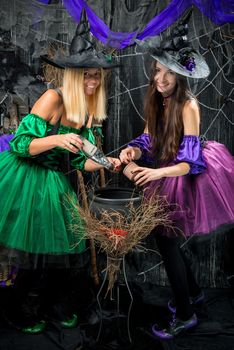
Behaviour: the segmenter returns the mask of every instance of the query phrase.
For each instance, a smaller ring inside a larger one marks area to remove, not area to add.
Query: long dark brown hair
[[[161,93],[157,91],[154,80],[156,60],[152,64],[152,71],[147,92],[146,95],[144,107],[144,114],[148,131],[152,137],[152,153],[157,155],[157,158],[161,161],[170,161],[175,157],[179,147],[180,141],[183,135],[183,125],[182,112],[185,102],[194,98],[192,94],[189,90],[188,84],[186,78],[176,74],[176,86],[174,91],[170,98],[167,108],[165,109],[163,105],[163,97]]]

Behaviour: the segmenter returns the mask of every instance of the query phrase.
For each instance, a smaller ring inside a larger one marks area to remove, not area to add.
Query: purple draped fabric
[[[174,22],[178,20],[185,11],[193,5],[197,7],[201,12],[217,25],[221,25],[225,23],[234,22],[234,7],[233,0],[172,0],[170,4],[160,13],[149,22],[141,33],[135,32],[113,32],[95,13],[87,4],[85,0],[64,0],[64,5],[71,16],[79,23],[81,12],[83,8],[86,10],[92,34],[100,41],[109,46],[121,49],[133,44],[135,38],[141,40],[151,36],[157,35],[171,26]],[[46,4],[46,0],[38,0],[42,2]]]
[[[14,136],[13,134],[4,134],[0,136],[0,152],[2,152],[6,150],[9,150],[10,148],[9,143]]]

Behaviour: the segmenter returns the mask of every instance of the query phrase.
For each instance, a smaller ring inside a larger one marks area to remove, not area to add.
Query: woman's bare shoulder
[[[182,113],[183,119],[184,129],[184,133],[187,134],[195,135],[199,135],[200,123],[200,111],[198,103],[196,99],[195,98],[189,100],[185,102]]]
[[[183,110],[192,110],[196,111],[198,110],[199,112],[199,105],[197,100],[195,99],[197,98],[193,98],[189,99],[185,102]]]
[[[59,113],[62,106],[63,106],[63,102],[60,95],[56,91],[52,89],[48,89],[35,103],[31,111],[31,113],[36,114],[45,119],[46,120],[50,120]]]

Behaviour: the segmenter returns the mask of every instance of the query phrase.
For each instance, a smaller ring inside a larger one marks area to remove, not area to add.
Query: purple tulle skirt
[[[9,143],[14,136],[13,134],[4,134],[0,136],[0,152],[2,152],[6,150],[9,150],[10,148]]]
[[[206,234],[220,229],[222,225],[234,225],[234,158],[229,152],[224,145],[214,141],[210,141],[205,144],[203,153],[207,166],[207,170],[203,173],[195,175],[188,175],[176,177],[169,177],[159,180],[151,182],[149,186],[144,190],[147,197],[156,192],[165,197],[170,206],[170,215],[175,227],[182,231],[186,236]]]

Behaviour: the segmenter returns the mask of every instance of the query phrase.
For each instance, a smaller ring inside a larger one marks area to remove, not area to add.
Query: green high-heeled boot
[[[39,321],[39,322],[34,324],[34,325],[22,328],[21,329],[22,332],[28,334],[37,334],[41,333],[45,330],[46,324],[47,323],[43,320]]]
[[[78,318],[76,314],[73,314],[71,318],[66,320],[62,321],[59,322],[62,328],[68,328],[68,329],[72,328],[76,328],[78,324]]]

